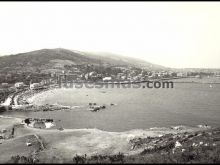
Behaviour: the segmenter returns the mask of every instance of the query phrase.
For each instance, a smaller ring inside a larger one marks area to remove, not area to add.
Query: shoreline
[[[99,163],[102,163],[105,159],[111,163],[115,161],[115,156],[117,159],[123,155],[123,158],[118,159],[121,161],[129,162],[127,159],[134,163],[133,159],[140,162],[139,158],[146,158],[146,162],[150,161],[149,155],[154,156],[156,159],[163,154],[167,156],[178,154],[185,154],[185,150],[191,154],[191,149],[196,152],[200,146],[201,150],[206,147],[209,148],[213,148],[215,154],[215,149],[219,147],[220,141],[217,136],[220,128],[214,127],[213,128],[205,125],[200,125],[192,127],[183,125],[166,127],[157,127],[146,129],[135,129],[120,132],[106,131],[94,128],[68,129],[65,128],[59,129],[55,127],[47,128],[33,128],[21,122],[26,118],[10,117],[6,115],[0,116],[1,133],[0,135],[4,138],[0,140],[0,151],[3,155],[0,155],[0,163],[6,163],[12,161],[12,157],[17,155],[27,157],[45,163],[50,163],[55,161],[57,163],[71,163],[79,160],[97,162],[96,156],[99,157]],[[34,106],[29,104],[25,105],[25,100],[31,96],[44,91],[38,91],[30,93],[30,91],[24,91],[16,94],[13,99],[18,112],[22,110],[20,106],[24,106],[24,110],[29,111],[26,106]],[[32,110],[44,111],[45,106],[42,106],[42,109],[34,107]],[[47,105],[49,110],[51,110],[51,105]],[[60,110],[66,109],[64,107],[60,106]],[[58,105],[54,105],[54,107],[59,107]],[[12,113],[17,110],[13,109]],[[7,153],[3,152],[7,149]],[[88,157],[84,157],[85,153]]]
[[[3,106],[11,106],[9,105],[21,106],[25,104],[31,104],[27,102],[27,97],[31,97],[41,92],[48,91],[56,89],[63,89],[61,88],[67,89],[71,89],[69,88],[62,87],[60,88],[53,88],[49,87],[41,90],[31,91],[28,89],[27,89],[20,91],[14,93],[9,95],[5,101],[0,105]],[[109,84],[122,84],[120,85],[127,84],[136,84],[143,83],[150,81],[158,81],[175,80],[173,81],[174,85],[175,83],[179,84],[183,83],[190,84],[210,84],[208,85],[220,84],[220,82],[202,82],[203,79],[193,78],[183,77],[185,78],[174,78],[158,79],[142,81],[134,82],[98,82],[94,82],[92,83]],[[185,79],[190,79],[190,81],[178,81],[179,80],[183,80]],[[90,83],[92,82],[88,82],[86,83]],[[177,81],[175,81],[176,79]],[[28,94],[25,94],[26,93]]]

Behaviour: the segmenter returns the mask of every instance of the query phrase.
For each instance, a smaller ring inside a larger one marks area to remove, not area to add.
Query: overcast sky
[[[46,48],[56,48],[60,47],[69,49],[85,51],[102,52],[110,52],[140,58],[153,63],[175,68],[188,67],[220,67],[220,2],[122,2],[0,2],[0,55],[12,54]]]

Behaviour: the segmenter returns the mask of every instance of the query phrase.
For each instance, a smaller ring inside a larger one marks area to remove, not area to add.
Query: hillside
[[[90,64],[94,65],[117,66],[123,66],[128,67],[130,66],[142,68],[159,69],[164,67],[146,62],[142,60],[139,60],[122,56],[115,55],[106,53],[98,54],[83,52],[67,50],[67,49],[58,48],[56,49],[43,49],[30,52],[15,54],[17,55],[8,55],[0,57],[0,70],[17,70],[26,71],[24,70],[34,71],[37,69],[41,70],[48,69],[61,69],[66,65],[73,65]]]
[[[114,63],[116,65],[127,65],[134,66],[140,68],[151,69],[156,70],[165,69],[166,67],[159,65],[148,62],[140,59],[124,56],[116,54],[105,52],[98,52],[94,53],[88,52],[90,53],[85,53],[83,54],[90,55],[91,58],[95,58],[99,59],[103,61],[108,61],[110,63]]]

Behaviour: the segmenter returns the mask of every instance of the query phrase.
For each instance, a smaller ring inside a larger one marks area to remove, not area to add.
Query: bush
[[[17,156],[12,156],[10,161],[9,162],[9,163],[16,164],[31,164],[39,162],[39,160],[34,158],[31,157],[33,156],[27,156],[29,157],[23,156],[15,155]]]

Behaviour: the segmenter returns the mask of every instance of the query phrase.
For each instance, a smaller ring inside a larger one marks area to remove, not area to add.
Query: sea
[[[177,126],[182,125],[187,126],[208,125],[214,127],[220,126],[220,84],[196,83],[180,83],[174,83],[174,88],[120,88],[116,87],[100,88],[64,88],[56,89],[40,93],[31,98],[32,103],[39,105],[51,104],[67,106],[71,106],[71,110],[50,111],[28,112],[6,112],[3,114],[10,116],[22,117],[49,118],[53,118],[55,121],[57,126],[70,129],[95,128],[106,131],[119,132],[137,129],[142,129]],[[95,112],[89,111],[89,103],[95,103],[96,106],[105,105],[105,109]]]

